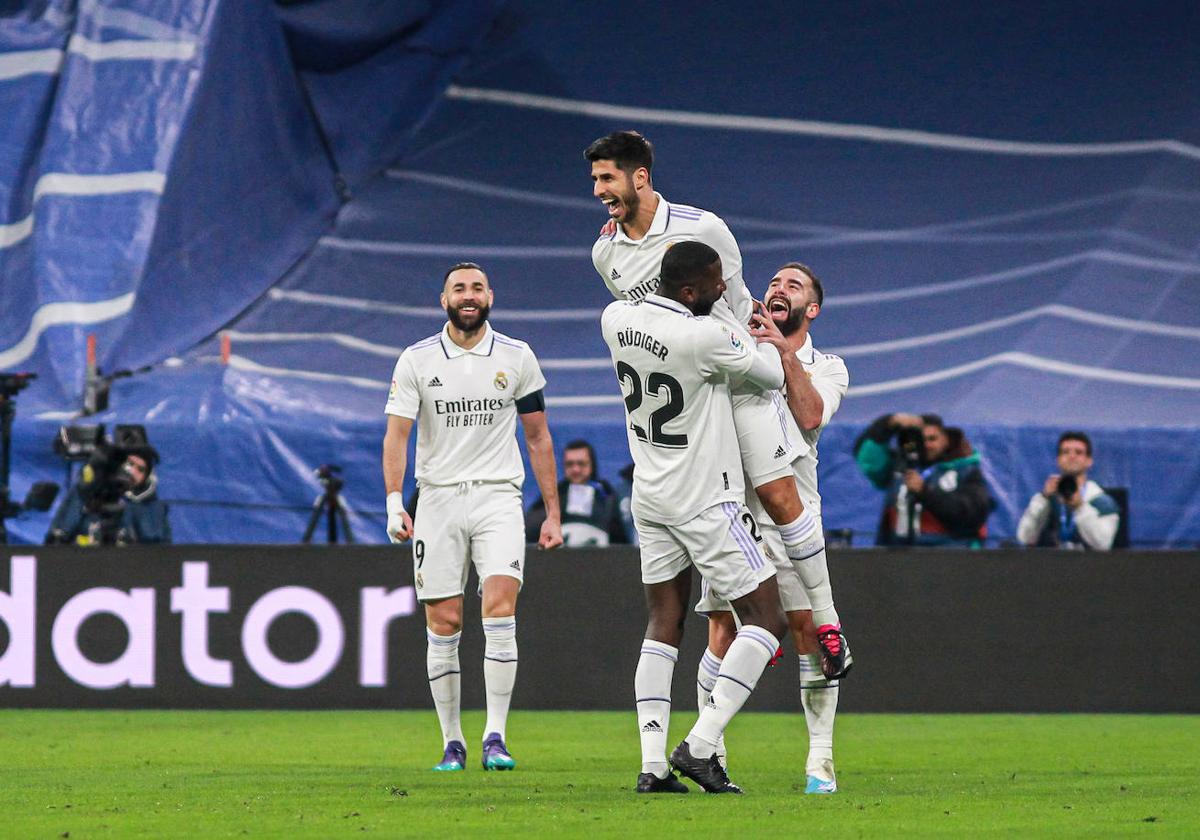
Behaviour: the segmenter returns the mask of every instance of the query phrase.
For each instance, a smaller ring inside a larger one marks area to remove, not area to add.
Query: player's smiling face
[[[613,160],[599,160],[592,162],[593,195],[605,205],[611,219],[619,223],[630,221],[636,216],[640,203],[634,176],[645,170],[639,170],[633,174],[622,171]]]
[[[815,318],[820,309],[811,290],[811,280],[801,271],[793,267],[787,267],[779,270],[768,286],[764,301],[767,310],[784,335],[790,335],[799,329],[805,317]]]
[[[486,275],[476,269],[463,268],[452,272],[447,278],[441,298],[441,302],[452,325],[465,332],[470,332],[480,329],[488,317],[493,298]]]

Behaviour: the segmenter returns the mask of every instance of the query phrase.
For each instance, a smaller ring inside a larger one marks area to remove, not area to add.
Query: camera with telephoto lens
[[[125,493],[135,488],[137,482],[126,462],[131,455],[143,458],[151,470],[158,460],[158,454],[148,442],[144,425],[116,425],[112,436],[106,436],[104,424],[83,426],[63,426],[53,444],[54,451],[69,462],[83,462],[77,486],[85,507],[89,512],[114,521],[119,518],[124,505]]]
[[[897,442],[901,453],[908,469],[919,469],[924,462],[926,455],[925,451],[923,429],[919,427],[909,426],[901,426],[897,431]]]
[[[1079,486],[1077,477],[1072,475],[1066,475],[1060,478],[1058,485],[1058,493],[1061,498],[1066,501],[1071,499],[1078,492]]]

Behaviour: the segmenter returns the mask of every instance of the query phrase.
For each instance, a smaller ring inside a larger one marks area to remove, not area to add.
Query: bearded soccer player
[[[773,346],[758,353],[718,320],[706,317],[725,289],[718,253],[702,243],[687,240],[668,250],[661,267],[661,285],[639,302],[617,301],[606,308],[600,322],[624,396],[628,443],[635,466],[633,504],[649,618],[634,679],[643,763],[637,786],[638,793],[687,793],[687,789],[669,770],[665,750],[671,703],[671,682],[691,589],[691,567],[695,566],[719,595],[728,601],[742,622],[719,670],[715,686],[688,737],[671,752],[670,765],[711,793],[740,793],[714,754],[727,724],[746,701],[775,652],[786,627],[772,564],[764,558],[754,538],[754,520],[744,504],[745,489],[738,451],[724,442],[735,434],[730,385],[743,381],[756,388],[775,389],[784,383],[780,359]]]
[[[670,203],[653,189],[651,176],[654,160],[652,145],[636,131],[618,131],[594,141],[583,154],[590,163],[594,195],[605,205],[611,219],[592,248],[593,265],[616,298],[639,301],[658,287],[660,266],[668,249],[682,241],[701,241],[716,251],[721,259],[725,291],[711,312],[751,347],[754,342],[746,329],[753,312],[753,301],[743,282],[740,250],[726,224],[716,214],[690,206]],[[771,522],[777,526],[788,558],[795,562],[803,584],[812,593],[828,586],[823,534],[815,517],[805,507],[797,491],[792,462],[806,455],[810,448],[778,391],[764,393],[754,389],[740,389],[733,394],[737,448],[749,483]],[[845,675],[848,649],[832,600],[819,633],[822,673],[834,680]],[[721,444],[733,447],[733,438]]]
[[[482,766],[488,770],[512,770],[516,764],[506,745],[506,722],[517,669],[516,605],[523,578],[525,553],[522,490],[524,471],[515,435],[517,419],[521,421],[534,474],[546,504],[546,518],[537,545],[545,550],[563,544],[553,445],[546,421],[543,376],[530,346],[493,330],[487,322],[494,296],[484,271],[473,263],[459,263],[446,272],[441,302],[449,320],[439,333],[407,347],[396,364],[386,408],[388,423],[383,448],[383,472],[387,492],[388,534],[393,543],[412,537],[416,596],[424,604],[427,623],[427,663],[429,683],[443,735],[444,755],[434,771],[464,770],[467,752],[460,722],[460,672],[458,647],[461,634],[464,589],[472,563],[481,584],[487,718],[482,745]],[[402,491],[408,441],[415,419],[418,424],[415,475],[421,494],[415,525],[404,510]]]
[[[810,327],[823,305],[823,286],[814,273],[803,264],[791,262],[778,269],[764,295],[764,310],[757,312],[751,331],[758,340],[774,344],[784,361],[786,401],[810,448],[807,454],[793,461],[794,480],[806,509],[814,514],[820,527],[821,501],[817,484],[817,445],[822,429],[830,422],[848,388],[849,378],[845,363],[839,356],[822,353],[813,348]],[[775,564],[779,591],[800,665],[801,698],[809,734],[809,750],[806,765],[806,794],[830,794],[837,791],[833,760],[833,731],[839,691],[837,679],[827,679],[821,671],[817,628],[836,620],[823,547],[818,555],[799,562],[814,564],[825,576],[824,584],[811,590],[804,586],[795,564],[786,558],[778,529],[756,509],[756,500],[751,494],[747,503],[761,524],[768,552]],[[698,704],[703,708],[715,683],[716,676],[735,633],[734,617],[729,607],[708,586],[695,610],[709,616],[709,643],[698,670]],[[847,652],[846,672],[853,663]]]

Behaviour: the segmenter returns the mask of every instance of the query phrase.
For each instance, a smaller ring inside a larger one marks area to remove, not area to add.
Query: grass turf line
[[[265,837],[422,836],[485,832],[489,837],[542,835],[707,836],[725,830],[749,837],[801,832],[811,836],[1015,835],[1030,836],[1200,836],[1200,716],[1068,715],[842,715],[838,722],[836,752],[841,792],[833,797],[803,796],[806,735],[801,715],[746,714],[728,731],[732,778],[748,791],[744,797],[702,795],[646,797],[632,794],[640,759],[633,712],[515,712],[508,738],[519,768],[511,773],[485,773],[479,765],[482,713],[465,713],[469,765],[464,773],[436,774],[427,769],[440,758],[440,740],[433,712],[135,712],[2,710],[0,714],[4,759],[0,772],[0,837]],[[695,713],[674,715],[669,747],[685,734]]]

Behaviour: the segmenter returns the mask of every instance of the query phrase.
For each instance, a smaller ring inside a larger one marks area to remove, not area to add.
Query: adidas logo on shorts
[[[520,571],[520,561],[514,560],[509,564],[511,568],[515,570]]]
[[[654,732],[661,733],[664,731],[658,721],[652,720],[642,727],[641,732]]]
[[[773,458],[777,459],[783,457],[788,453],[786,451],[782,445],[777,448]]]
[[[613,281],[617,280],[621,278],[621,276],[617,270],[613,268],[610,276]]]
[[[428,383],[427,387],[442,387],[442,383],[441,383],[439,378],[435,376]]]

